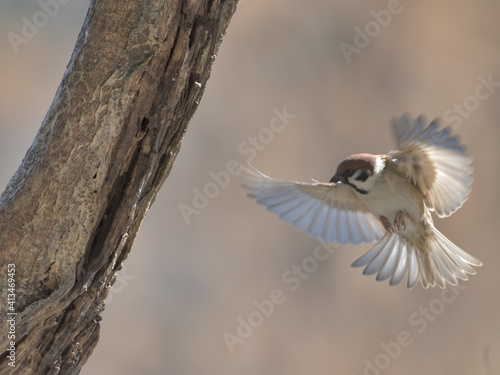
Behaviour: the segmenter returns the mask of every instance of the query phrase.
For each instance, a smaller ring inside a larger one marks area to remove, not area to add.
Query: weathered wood
[[[114,276],[129,252],[143,218],[170,170],[179,149],[184,132],[201,98],[223,35],[236,8],[237,0],[122,0],[93,0],[62,82],[32,146],[0,198],[0,346],[0,374],[77,374],[92,352],[98,340],[100,315]],[[13,311],[8,310],[8,270],[15,268],[15,302]],[[8,339],[10,324],[7,313],[15,311],[15,340]],[[15,367],[8,366],[10,341],[15,341]]]

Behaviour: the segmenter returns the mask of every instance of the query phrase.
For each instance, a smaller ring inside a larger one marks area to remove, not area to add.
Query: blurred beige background
[[[222,45],[202,101],[186,135],[174,168],[150,211],[104,311],[100,342],[81,374],[232,374],[246,375],[263,374],[467,374],[500,373],[500,290],[498,233],[500,137],[500,71],[500,3],[492,1],[368,1],[297,0],[241,1]],[[405,111],[443,117],[460,133],[475,161],[475,184],[470,200],[453,217],[435,223],[448,238],[483,261],[484,266],[458,289],[444,293],[439,289],[423,290],[420,286],[409,292],[404,285],[390,287],[348,266],[371,246],[341,246],[315,268],[311,260],[318,243],[248,200],[234,175],[224,188],[215,188],[213,176],[225,170],[229,161],[252,164],[273,177],[294,180],[328,180],[343,157],[360,152],[384,153],[395,147],[387,121]],[[31,143],[57,89],[88,7],[88,1],[73,1],[61,7],[43,28],[15,53],[7,37],[9,32],[21,33],[22,17],[32,18],[41,8],[37,2],[13,0],[0,2],[0,184],[2,191]],[[178,207],[182,204],[193,207],[194,189],[206,190],[213,197],[187,224]],[[276,112],[285,110],[291,117],[280,132],[267,131]],[[289,281],[293,264],[309,269],[300,283]],[[249,319],[256,328],[239,333],[250,337],[237,339],[238,324]],[[359,48],[346,59],[340,45]],[[268,308],[267,317],[258,312],[258,303]],[[234,335],[232,345],[227,346],[223,334]],[[358,30],[366,30],[372,37],[356,37]],[[274,290],[276,305],[266,304]]]

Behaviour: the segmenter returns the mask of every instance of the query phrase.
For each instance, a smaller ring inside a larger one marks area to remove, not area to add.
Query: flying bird
[[[452,134],[449,128],[440,129],[438,119],[427,124],[423,115],[413,120],[407,114],[391,120],[398,149],[387,154],[375,155],[364,153],[350,156],[340,163],[329,183],[314,181],[310,183],[284,181],[271,178],[252,168],[241,167],[247,182],[244,186],[251,191],[248,195],[297,229],[306,231],[310,236],[321,239],[329,243],[356,244],[378,241],[369,251],[353,263],[352,267],[364,267],[363,275],[376,274],[376,281],[389,280],[390,285],[398,284],[407,276],[407,288],[413,288],[419,281],[424,288],[438,286],[445,289],[447,284],[457,285],[459,280],[465,280],[476,272],[471,266],[478,267],[482,265],[480,261],[454,244],[436,229],[433,223],[432,212],[441,218],[448,217],[460,208],[467,199],[471,189],[473,167],[471,157],[467,156],[458,136]]]

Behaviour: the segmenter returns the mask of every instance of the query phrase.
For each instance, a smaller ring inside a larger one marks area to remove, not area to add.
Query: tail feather
[[[400,283],[404,278],[406,274],[409,267],[409,264],[411,260],[410,254],[406,251],[404,247],[400,247],[399,258],[391,278],[389,283],[392,285],[396,285]]]
[[[472,266],[478,267],[482,265],[481,261],[461,249],[450,241],[435,228],[431,228],[432,230],[427,240],[425,251],[411,247],[405,239],[396,233],[387,233],[376,243],[374,247],[352,264],[353,267],[365,267],[363,275],[377,274],[376,281],[390,279],[389,285],[398,285],[407,275],[407,287],[412,289],[419,281],[424,288],[438,286],[445,289],[447,284],[452,285],[457,285],[459,280],[468,280],[468,274],[472,275],[476,273]]]
[[[410,259],[408,270],[407,286],[410,290],[411,289],[416,286],[418,282],[420,279],[419,262],[417,256],[417,252],[412,250],[408,247],[407,251],[408,251]]]
[[[400,242],[395,241],[394,247],[391,253],[387,258],[384,263],[376,277],[376,281],[382,281],[387,279],[391,277],[395,272],[401,260],[401,255],[405,253],[404,248],[400,246]]]

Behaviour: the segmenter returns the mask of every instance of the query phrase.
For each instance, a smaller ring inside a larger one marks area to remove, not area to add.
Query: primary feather
[[[424,116],[420,116],[412,123],[408,115],[402,117],[393,119],[393,127],[399,150],[389,153],[408,178],[421,190],[425,197],[425,203],[430,210],[434,210],[439,217],[447,217],[460,208],[467,199],[471,189],[472,179],[472,158],[466,155],[464,146],[460,144],[459,136],[452,136],[449,128],[439,129],[437,120],[432,121],[426,128]]]
[[[310,236],[321,239],[327,242],[333,242],[341,244],[357,244],[374,241],[382,237],[383,233],[379,221],[365,209],[351,190],[344,185],[336,184],[289,182],[271,178],[254,169],[242,167],[243,175],[248,182],[244,186],[252,192],[248,195],[255,199],[257,203],[266,206],[267,210],[277,214],[280,219],[290,223],[297,229],[306,231]]]

